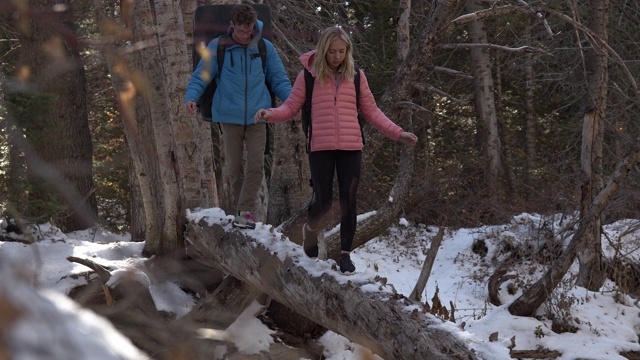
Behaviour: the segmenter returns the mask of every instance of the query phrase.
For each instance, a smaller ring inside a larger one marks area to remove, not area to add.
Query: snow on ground
[[[513,278],[501,286],[500,299],[505,305],[496,307],[488,302],[487,280],[513,246],[522,245],[530,249],[548,248],[548,239],[558,238],[569,224],[567,219],[560,216],[544,217],[533,214],[516,215],[509,224],[457,230],[447,229],[423,296],[430,304],[436,290],[443,304],[454,303],[457,322],[444,324],[476,350],[480,358],[490,360],[510,359],[509,348],[514,338],[516,351],[543,348],[562,352],[562,359],[622,360],[621,351],[640,351],[637,332],[640,325],[640,311],[634,299],[617,293],[615,285],[608,281],[599,293],[572,286],[578,266],[574,265],[565,279],[539,311],[538,318],[518,317],[509,314],[507,305],[521,294],[523,285],[537,280],[545,269],[534,262],[531,256],[524,256],[508,272]],[[17,294],[20,287],[7,280],[26,276],[39,290],[39,299],[23,304],[42,309],[56,307],[61,314],[57,320],[63,329],[83,329],[72,333],[99,336],[104,340],[88,343],[93,353],[104,354],[103,359],[141,357],[129,343],[114,350],[111,341],[122,337],[111,327],[101,326],[104,330],[101,335],[90,326],[98,317],[87,311],[82,311],[60,294],[67,294],[72,288],[86,283],[87,267],[66,261],[67,256],[86,258],[109,268],[114,272],[114,283],[124,270],[133,271],[141,283],[148,287],[158,309],[173,312],[182,317],[197,302],[175,284],[152,279],[139,270],[145,258],[141,256],[143,244],[128,242],[128,237],[101,231],[88,230],[65,234],[45,223],[33,231],[39,242],[29,245],[17,242],[0,242],[0,299],[6,291]],[[376,276],[386,277],[396,291],[407,296],[411,293],[420,273],[431,239],[437,232],[437,228],[409,222],[401,218],[387,233],[351,253],[358,272],[351,276],[342,275],[332,268],[333,262],[305,258],[300,247],[290,242],[269,225],[259,224],[255,230],[242,230],[284,256],[301,256],[300,264],[312,274],[330,273],[339,281],[370,282]],[[267,350],[273,341],[270,330],[253,316],[256,308],[250,308],[228,330],[226,335],[243,353],[252,354]],[[614,249],[628,256],[636,255],[640,240],[640,234],[634,230],[639,221],[623,220],[606,226],[603,247],[607,256],[614,256]],[[41,324],[25,319],[7,335],[13,343],[36,344],[51,348],[64,344],[59,337],[45,335]],[[361,359],[369,351],[332,332],[328,332],[321,339],[327,360]],[[205,209],[189,212],[188,219],[196,221],[201,219],[229,225],[231,218],[219,209]],[[571,320],[576,332],[555,333],[551,329],[550,313]],[[224,358],[225,349],[221,348],[214,355],[220,359]],[[128,352],[127,357],[112,351]],[[464,332],[458,329],[464,322]],[[492,333],[495,341],[488,341]]]

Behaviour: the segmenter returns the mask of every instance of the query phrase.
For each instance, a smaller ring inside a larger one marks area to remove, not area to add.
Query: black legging
[[[330,211],[332,203],[334,171],[337,172],[341,213],[340,234],[342,251],[350,251],[356,228],[356,195],[360,177],[361,167],[362,151],[331,150],[329,151],[318,151],[309,153],[309,162],[313,187],[313,198],[308,210],[308,223],[311,228],[316,228],[325,214]]]

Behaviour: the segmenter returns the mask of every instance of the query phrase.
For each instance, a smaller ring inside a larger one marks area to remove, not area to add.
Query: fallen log
[[[459,336],[460,331],[455,325],[446,330],[442,320],[421,312],[411,301],[392,291],[392,287],[372,281],[365,283],[357,283],[335,271],[335,264],[332,260],[322,261],[309,259],[304,256],[301,248],[274,232],[268,233],[262,226],[255,230],[233,230],[225,215],[189,221],[185,236],[187,252],[191,257],[205,264],[218,266],[233,276],[253,286],[294,311],[370,350],[387,360],[398,359],[476,359],[474,352],[468,348]]]
[[[563,356],[561,352],[544,349],[539,350],[511,350],[510,358],[515,359],[554,359]]]

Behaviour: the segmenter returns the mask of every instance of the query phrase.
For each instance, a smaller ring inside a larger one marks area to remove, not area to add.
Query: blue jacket
[[[265,84],[265,76],[275,95],[283,101],[288,98],[292,87],[281,60],[273,44],[269,40],[264,39],[267,54],[264,72],[257,44],[262,32],[263,23],[259,20],[256,25],[256,34],[249,45],[245,46],[234,43],[227,46],[221,74],[218,74],[217,52],[218,38],[212,40],[207,46],[210,56],[208,63],[202,57],[188,83],[184,102],[192,101],[196,102],[202,95],[211,79],[216,79],[217,89],[213,97],[212,108],[212,120],[216,122],[245,125],[254,125],[254,114],[260,109],[266,109],[271,107],[271,100],[269,92]]]

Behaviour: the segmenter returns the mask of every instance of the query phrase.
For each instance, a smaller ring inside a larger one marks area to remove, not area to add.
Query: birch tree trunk
[[[143,224],[134,223],[132,233],[145,237],[145,253],[158,255],[179,254],[183,251],[182,235],[185,223],[185,213],[188,208],[217,206],[216,180],[213,174],[212,149],[209,126],[183,113],[183,95],[191,69],[181,9],[178,2],[171,0],[156,0],[151,2],[140,0],[122,8],[123,23],[131,30],[129,37],[135,42],[131,46],[119,49],[120,55],[111,51],[108,60],[111,72],[115,75],[114,86],[117,92],[136,179],[142,199]]]
[[[583,118],[581,165],[582,186],[581,211],[583,217],[586,212],[603,185],[603,178],[602,158],[605,114],[607,99],[608,73],[608,56],[606,51],[592,41],[592,48],[586,50],[585,60],[587,85],[588,89],[585,101],[588,106]],[[577,253],[580,264],[577,284],[593,291],[598,291],[606,279],[606,273],[603,268],[602,259],[601,236],[601,216],[593,218],[589,225],[590,229],[586,236]],[[608,16],[609,0],[590,0],[590,15],[589,28],[606,43],[608,36]]]
[[[471,47],[472,72],[474,77],[474,87],[476,114],[478,118],[480,131],[480,153],[485,162],[484,176],[486,189],[490,195],[495,196],[500,189],[500,175],[502,171],[501,154],[501,146],[499,136],[494,94],[494,86],[491,69],[491,61],[488,48]],[[483,21],[474,21],[468,25],[470,42],[478,44],[487,44],[487,37]],[[468,11],[472,13],[484,9],[477,0],[468,0],[466,7]]]
[[[218,191],[218,181],[215,170],[216,168],[216,160],[214,154],[212,132],[212,123],[208,121],[201,121],[198,116],[197,127],[197,133],[200,137],[200,145],[202,149],[201,153],[204,170],[204,176],[201,180],[203,191],[210,193],[209,206],[215,207],[219,207],[220,203]],[[187,47],[187,55],[190,60],[193,50],[194,16],[198,3],[194,0],[180,0],[180,6],[182,11],[185,39]],[[183,78],[179,81],[183,81],[185,88],[188,78]],[[194,68],[193,64],[189,62],[189,69]]]

